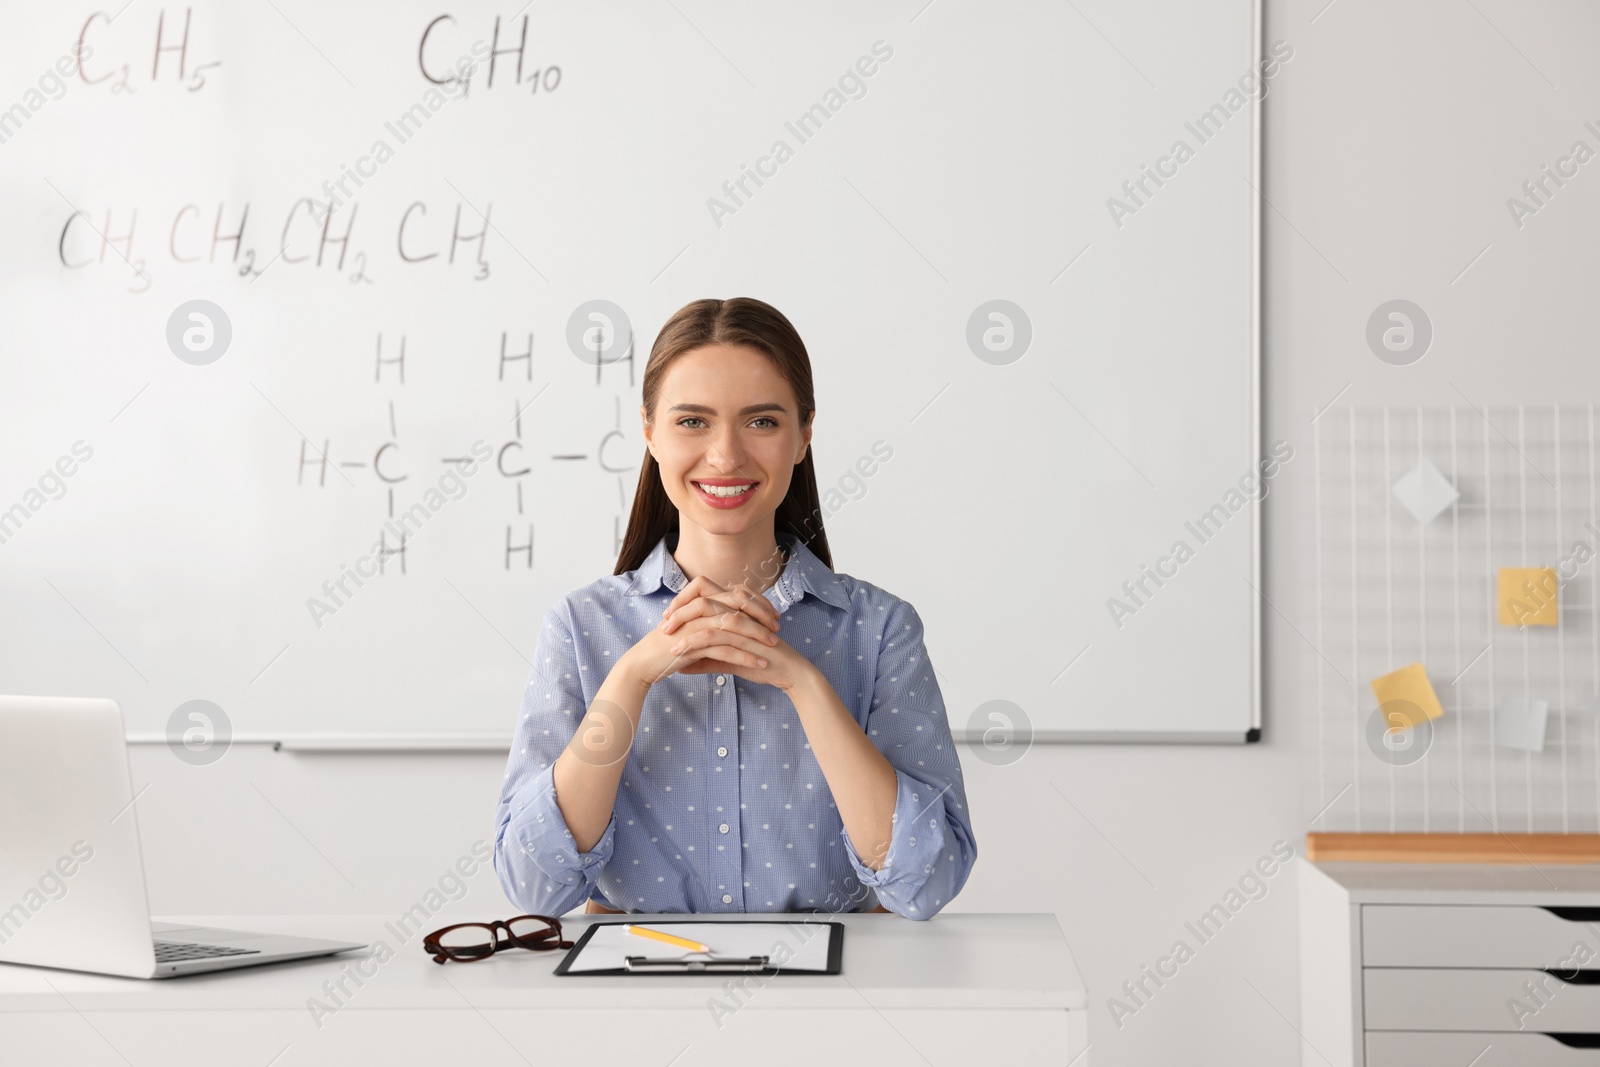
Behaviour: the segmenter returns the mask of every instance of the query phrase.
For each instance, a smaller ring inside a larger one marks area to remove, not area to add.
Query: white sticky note
[[[1419,522],[1425,525],[1433,520],[1459,498],[1459,492],[1429,459],[1424,459],[1395,482],[1391,489],[1395,497]]]
[[[1547,700],[1529,699],[1519,696],[1510,696],[1501,701],[1495,723],[1496,739],[1500,746],[1531,752],[1542,752],[1544,746],[1549,706]]]

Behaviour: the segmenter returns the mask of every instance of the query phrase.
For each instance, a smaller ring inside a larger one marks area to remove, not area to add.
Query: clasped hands
[[[689,582],[669,604],[660,623],[625,654],[647,686],[669,674],[729,673],[788,692],[815,667],[777,634],[780,614],[764,596],[752,592],[742,585],[727,589],[702,575]]]

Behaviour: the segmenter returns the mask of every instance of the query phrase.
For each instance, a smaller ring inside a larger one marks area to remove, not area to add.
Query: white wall
[[[1298,456],[1275,481],[1267,512],[1266,741],[1238,748],[1040,746],[1006,769],[963,758],[981,861],[954,909],[1056,912],[1091,990],[1091,1061],[1099,1065],[1169,1062],[1280,1065],[1299,1059],[1293,864],[1203,946],[1185,928],[1280,839],[1301,850],[1305,826],[1327,797],[1316,797],[1301,722],[1314,677],[1309,418],[1349,385],[1341,402],[1461,403],[1457,389],[1476,402],[1593,398],[1596,372],[1586,318],[1572,310],[1593,305],[1600,162],[1592,163],[1518,232],[1504,201],[1579,138],[1600,144],[1581,124],[1600,117],[1600,69],[1592,63],[1600,12],[1577,4],[1473,2],[1268,1],[1267,39],[1285,38],[1296,50],[1267,98],[1265,238],[1266,441],[1289,440]],[[501,766],[499,756],[305,756],[239,746],[212,768],[187,767],[158,746],[136,749],[135,779],[153,784],[139,804],[157,912],[398,911],[414,903],[477,838],[488,837]],[[1434,350],[1413,367],[1384,366],[1364,347],[1364,322],[1377,304],[1399,296],[1418,302],[1435,322]],[[1181,937],[1197,948],[1192,960],[1119,1029],[1105,1000]],[[505,909],[491,872],[481,873],[467,903],[492,915]],[[953,660],[960,656],[929,619],[931,655]]]

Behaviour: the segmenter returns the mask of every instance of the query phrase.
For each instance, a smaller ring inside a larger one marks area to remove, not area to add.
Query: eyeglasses
[[[439,965],[451,960],[470,962],[487,958],[503,948],[516,947],[537,951],[572,948],[575,942],[561,939],[561,927],[558,919],[537,915],[523,915],[508,920],[489,923],[466,923],[449,926],[425,935],[422,946]],[[499,934],[505,932],[505,939]]]

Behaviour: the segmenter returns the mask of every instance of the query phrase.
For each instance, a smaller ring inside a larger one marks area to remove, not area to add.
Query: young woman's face
[[[680,519],[715,533],[739,533],[770,521],[787,492],[795,465],[803,459],[812,432],[809,425],[801,426],[794,392],[765,352],[742,346],[708,345],[683,354],[669,367],[658,398],[654,425],[643,428],[669,498],[679,511]]]

